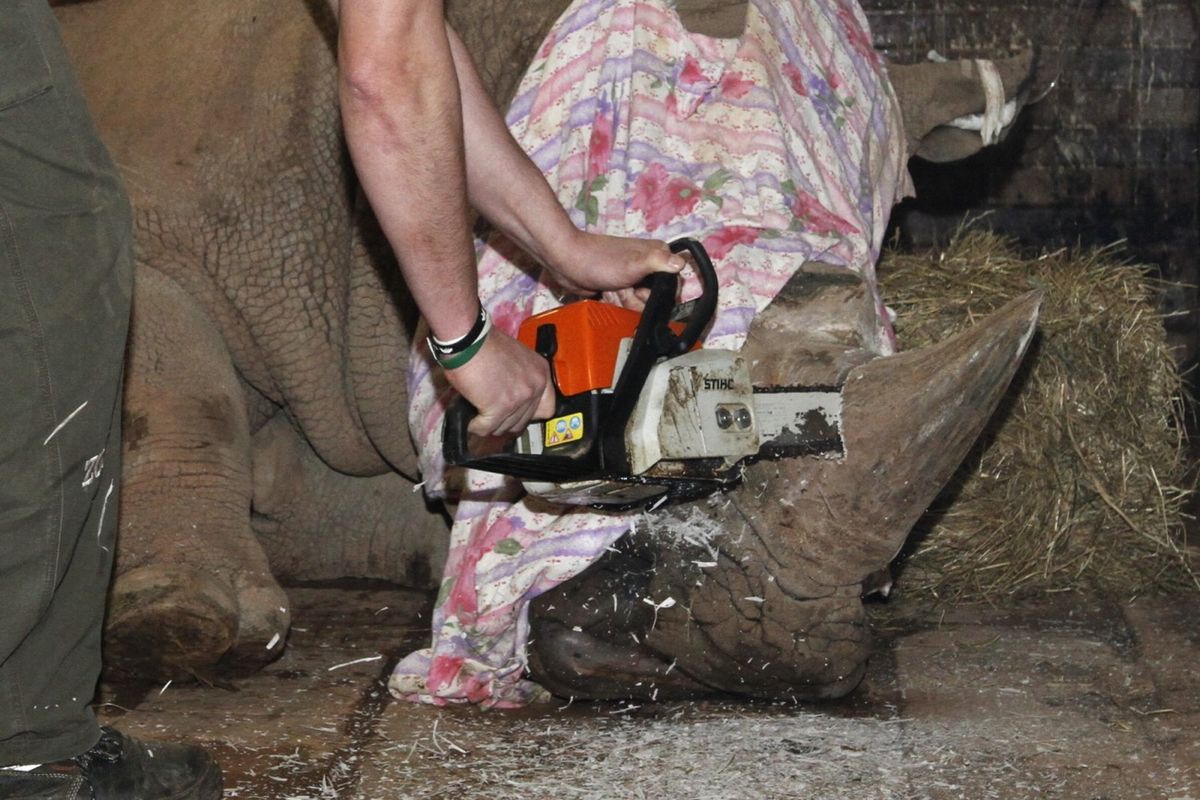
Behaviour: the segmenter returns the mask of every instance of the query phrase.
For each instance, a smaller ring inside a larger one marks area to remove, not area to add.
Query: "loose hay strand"
[[[1122,261],[1118,245],[1095,249],[1061,249],[1027,259],[1011,241],[983,230],[962,229],[942,252],[886,253],[878,269],[884,298],[897,314],[896,331],[903,350],[938,343],[1033,287],[1044,292],[1038,335],[1000,410],[930,514],[918,525],[915,544],[899,582],[900,587],[958,601],[983,600],[1006,594],[1091,589],[1128,597],[1156,590],[1200,590],[1193,554],[1183,544],[1182,509],[1187,497],[1181,384],[1153,298],[1157,285],[1145,267]]]

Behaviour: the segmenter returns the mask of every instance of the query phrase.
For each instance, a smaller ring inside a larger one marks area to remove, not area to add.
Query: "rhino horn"
[[[841,460],[796,460],[757,465],[748,476],[751,491],[735,493],[733,499],[744,519],[765,535],[778,562],[800,570],[791,576],[811,586],[841,586],[858,583],[893,559],[915,523],[952,476],[983,429],[1005,393],[1034,333],[1042,295],[1034,291],[1014,300],[974,326],[934,346],[873,360],[851,370],[844,384],[842,425],[845,453]],[[783,498],[783,502],[764,503],[755,497]]]

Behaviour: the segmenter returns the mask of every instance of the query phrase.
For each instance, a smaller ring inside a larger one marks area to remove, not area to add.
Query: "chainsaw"
[[[689,254],[703,286],[701,297],[689,303],[676,305],[678,276],[655,272],[647,281],[650,291],[642,312],[594,300],[579,300],[526,319],[518,332],[518,340],[548,360],[557,398],[555,414],[548,420],[532,422],[519,436],[509,440],[469,436],[466,428],[477,411],[461,397],[447,410],[442,437],[446,463],[518,477],[530,494],[555,502],[618,509],[695,499],[733,488],[741,482],[744,466],[756,460],[804,456],[841,458],[841,393],[838,387],[753,387],[749,367],[741,353],[700,347],[699,341],[717,308],[718,278],[704,247],[696,240],[684,238],[671,243],[672,252]]]

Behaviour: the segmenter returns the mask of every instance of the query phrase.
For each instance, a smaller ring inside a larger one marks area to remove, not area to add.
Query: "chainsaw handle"
[[[464,397],[458,396],[450,403],[445,412],[443,427],[443,456],[448,465],[461,465],[469,463],[472,459],[469,446],[468,425],[479,411]]]
[[[703,245],[696,239],[686,237],[672,241],[669,246],[672,253],[687,252],[691,257],[701,280],[702,292],[690,314],[687,325],[671,348],[671,352],[663,353],[669,357],[680,355],[691,349],[696,343],[716,312],[718,293],[718,278],[713,265]],[[673,303],[675,289],[673,285],[671,289]]]
[[[526,454],[513,451],[513,439],[506,437],[475,437],[468,433],[468,425],[478,412],[464,397],[457,397],[445,411],[442,452],[446,464],[500,473],[526,480],[556,483],[594,476],[601,466],[600,449],[594,445],[599,432],[593,423],[601,417],[600,406],[602,401],[597,393],[585,393],[571,398],[558,397],[555,417],[574,415],[591,420],[582,437],[575,444],[561,448],[561,452]],[[472,452],[473,443],[483,448]]]
[[[443,457],[449,465],[476,466],[485,467],[490,463],[498,463],[497,456],[504,457],[497,453],[473,454],[470,447],[472,436],[468,430],[469,423],[478,415],[478,409],[464,397],[460,395],[452,401],[446,410],[443,425]],[[556,398],[554,417],[565,413],[568,403],[559,390],[554,368],[554,357],[558,349],[556,328],[552,323],[538,327],[535,343],[535,351],[546,360],[549,366],[551,382]],[[500,440],[496,437],[490,437],[495,442]]]

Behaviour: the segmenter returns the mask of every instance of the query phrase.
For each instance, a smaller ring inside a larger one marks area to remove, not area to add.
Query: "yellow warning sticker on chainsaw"
[[[584,434],[583,412],[576,412],[571,414],[548,420],[545,424],[545,447],[548,448],[581,440]]]

